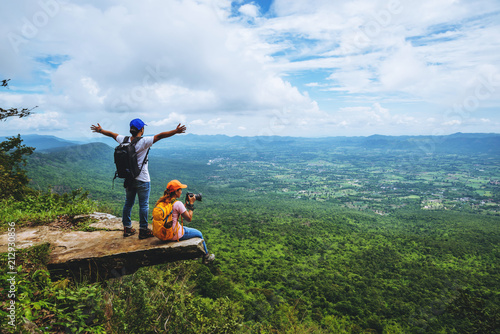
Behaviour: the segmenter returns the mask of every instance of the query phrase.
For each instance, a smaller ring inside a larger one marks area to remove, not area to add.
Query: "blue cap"
[[[142,120],[137,118],[137,119],[132,120],[130,123],[130,127],[134,127],[138,130],[140,130],[146,125]]]

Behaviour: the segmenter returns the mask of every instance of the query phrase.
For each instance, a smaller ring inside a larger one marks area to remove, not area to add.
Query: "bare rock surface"
[[[90,232],[78,231],[62,227],[58,223],[16,230],[16,248],[21,249],[49,242],[51,249],[48,264],[48,268],[54,276],[71,276],[77,278],[86,278],[92,281],[117,277],[134,272],[141,267],[182,260],[199,258],[204,255],[202,240],[198,238],[177,242],[163,242],[155,237],[141,240],[138,238],[139,222],[133,222],[133,227],[137,230],[137,234],[124,238],[121,219],[111,215],[102,213],[96,213],[86,216],[75,217],[72,219],[84,219],[91,218],[96,221],[88,226],[96,230]],[[0,234],[0,252],[7,252],[8,246],[8,234]]]

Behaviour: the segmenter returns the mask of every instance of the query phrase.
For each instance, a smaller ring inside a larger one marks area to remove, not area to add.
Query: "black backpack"
[[[124,138],[122,143],[115,148],[114,157],[114,161],[116,166],[116,170],[114,179],[118,177],[119,178],[124,178],[126,181],[135,179],[141,172],[144,165],[147,161],[147,158],[149,151],[147,152],[141,167],[139,168],[137,160],[137,153],[135,149],[135,144],[143,137],[136,137],[130,142],[128,136]]]

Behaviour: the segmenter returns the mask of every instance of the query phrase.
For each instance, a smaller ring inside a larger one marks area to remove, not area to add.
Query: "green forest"
[[[188,185],[188,191],[203,193],[203,202],[197,202],[193,221],[188,225],[202,231],[210,251],[217,256],[210,266],[191,260],[143,268],[131,275],[117,275],[108,281],[94,283],[52,278],[46,267],[49,244],[16,252],[17,321],[15,331],[8,323],[8,302],[2,302],[0,329],[5,332],[44,333],[408,333],[500,333],[500,221],[499,204],[500,156],[492,151],[437,149],[431,153],[399,145],[371,147],[340,141],[275,138],[260,141],[218,138],[173,149],[166,144],[151,149],[149,163],[152,185],[150,209],[169,181],[175,178]],[[24,153],[25,166],[10,173],[25,175],[18,182],[19,191],[1,197],[0,220],[2,232],[7,232],[12,221],[17,228],[45,224],[58,217],[70,219],[78,214],[100,211],[120,216],[125,191],[119,179],[114,181],[113,148],[102,142]],[[10,290],[7,272],[3,270],[0,288],[4,294]],[[2,254],[2,268],[8,268],[8,254]],[[5,147],[2,154],[12,153],[16,149]],[[85,230],[85,222],[73,227]],[[139,219],[136,205],[133,219]]]

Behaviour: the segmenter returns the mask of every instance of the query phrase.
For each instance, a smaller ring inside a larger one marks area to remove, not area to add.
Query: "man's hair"
[[[131,126],[130,128],[130,132],[134,138],[135,137],[137,136],[137,134],[141,131],[136,128],[137,127]]]

